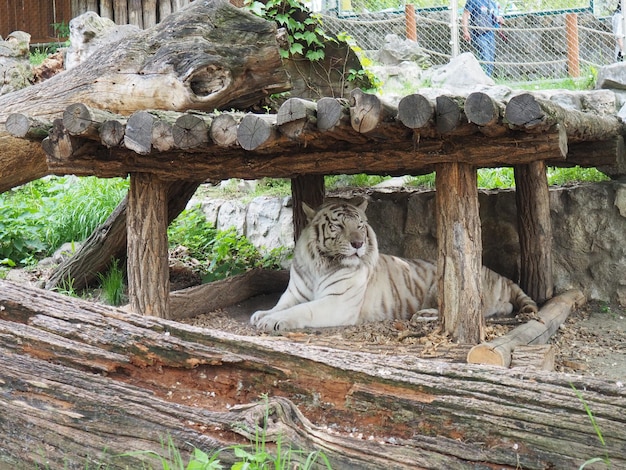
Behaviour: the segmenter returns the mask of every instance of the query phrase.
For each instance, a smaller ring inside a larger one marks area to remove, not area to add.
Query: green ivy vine
[[[281,27],[285,28],[288,38],[288,45],[286,49],[281,49],[281,57],[286,58],[299,55],[311,61],[317,61],[325,58],[325,42],[336,40],[326,34],[321,27],[321,19],[319,15],[313,14],[297,0],[268,0],[264,2],[253,0],[246,0],[244,7],[258,16],[277,23]]]

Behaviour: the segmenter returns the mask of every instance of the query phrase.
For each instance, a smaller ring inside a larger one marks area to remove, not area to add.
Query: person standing
[[[499,14],[499,5],[493,0],[467,0],[462,16],[462,22],[463,36],[466,41],[472,44],[477,53],[485,72],[488,76],[492,76],[494,67],[496,46],[495,39],[495,29],[499,27],[503,22],[502,18]]]
[[[623,15],[621,9],[621,0],[618,0],[617,7],[612,17],[612,29],[615,39],[615,61],[619,62],[623,61],[624,43],[624,35],[623,26],[624,20]]]

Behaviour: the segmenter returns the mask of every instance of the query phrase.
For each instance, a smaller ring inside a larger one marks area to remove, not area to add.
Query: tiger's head
[[[327,202],[315,211],[303,202],[303,209],[308,220],[308,224],[303,234],[307,242],[308,248],[329,264],[337,264],[347,267],[357,267],[363,263],[372,266],[377,262],[378,256],[377,240],[374,232],[368,223],[365,211],[368,200],[364,200],[357,205],[342,201],[335,201]]]

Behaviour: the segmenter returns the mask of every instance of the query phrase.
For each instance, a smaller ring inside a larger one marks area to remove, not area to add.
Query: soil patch
[[[572,313],[549,342],[557,346],[556,371],[573,373],[626,383],[626,311],[618,306],[592,301]],[[346,327],[305,329],[283,333],[289,338],[295,341],[311,342],[331,345],[335,347],[378,352],[387,354],[413,351],[421,357],[431,357],[440,360],[464,362],[468,347],[455,345],[437,332],[437,322],[389,321]],[[260,331],[249,324],[249,318],[255,311],[273,307],[280,295],[269,295],[256,297],[224,309],[200,315],[184,321],[196,326],[226,331],[241,335],[270,335]],[[525,318],[516,318],[505,321],[489,323],[487,329],[488,339],[502,335],[523,322]]]

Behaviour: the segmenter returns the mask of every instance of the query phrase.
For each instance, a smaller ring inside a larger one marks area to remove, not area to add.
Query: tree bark
[[[516,188],[516,203],[518,214],[518,227],[520,246],[520,254],[521,268],[519,285],[537,304],[541,304],[553,297],[554,289],[552,262],[552,231],[549,202],[549,190],[547,180],[545,162],[539,161],[520,166],[514,168]]]
[[[274,271],[259,269],[254,269],[245,273],[222,280],[171,292],[170,297],[170,303],[171,319],[179,320],[194,317],[204,313],[210,312],[230,306],[259,295],[271,293],[282,292],[286,289],[289,279],[289,272],[285,270],[279,271]]]
[[[117,455],[134,451],[162,451],[162,440],[170,438],[186,459],[194,446],[207,452],[236,443],[245,444],[258,433],[265,433],[269,452],[277,448],[271,443],[280,437],[283,448],[291,445],[305,454],[322,449],[334,468],[380,469],[449,468],[469,470],[478,466],[534,469],[579,467],[586,459],[607,454],[617,469],[626,465],[626,435],[623,424],[626,411],[626,391],[609,381],[529,370],[519,371],[422,359],[411,354],[341,350],[327,344],[316,346],[315,334],[285,338],[238,336],[151,317],[145,317],[0,280],[0,399],[4,425],[2,461],[15,468],[17,464],[55,468],[86,468],[89,462],[140,469],[146,454],[131,454],[118,461]],[[601,445],[586,411],[571,386],[579,390],[603,434],[606,448]],[[235,461],[230,449],[219,455],[223,463]],[[251,404],[262,392],[269,395],[268,403]],[[24,452],[24,443],[39,442],[37,451]],[[257,426],[267,423],[265,432]]]
[[[481,292],[482,246],[478,199],[476,168],[470,165],[450,163],[436,166],[436,207],[438,250],[438,301],[439,319],[445,333],[449,334],[456,340],[463,343],[476,344],[484,340],[485,321],[482,311]]]
[[[325,184],[323,175],[305,175],[292,178],[291,183],[293,211],[294,241],[297,241],[302,231],[306,226],[308,222],[302,207],[303,202],[313,208],[318,208],[324,202],[325,192]]]

